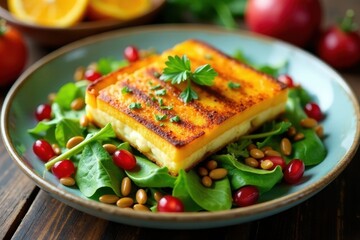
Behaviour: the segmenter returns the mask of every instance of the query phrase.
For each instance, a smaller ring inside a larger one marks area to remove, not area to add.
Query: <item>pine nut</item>
[[[74,76],[73,76],[75,81],[79,81],[84,79],[85,68],[81,66],[79,67],[75,70]]]
[[[79,122],[81,127],[87,127],[89,124],[89,120],[87,116],[86,115],[82,115],[80,118]]]
[[[257,148],[256,145],[251,143],[251,145],[250,143],[247,147],[247,150],[250,151],[253,149]]]
[[[124,198],[120,198],[116,203],[117,206],[121,208],[127,208],[131,207],[134,203],[133,199],[129,197],[122,197]]]
[[[154,199],[158,202],[163,196],[163,194],[161,192],[157,191],[154,193]]]
[[[207,176],[208,174],[208,170],[204,167],[200,167],[199,166],[198,171],[199,176]]]
[[[315,132],[319,138],[323,138],[324,136],[324,130],[322,126],[320,125],[319,125],[315,127]]]
[[[306,119],[302,119],[300,122],[300,125],[305,128],[313,128],[318,124],[316,120],[312,118],[304,118]]]
[[[222,179],[227,176],[228,171],[224,168],[218,168],[211,170],[209,174],[209,177],[214,180],[218,180]]]
[[[117,147],[113,144],[104,144],[103,147],[111,156],[117,149]]]
[[[138,191],[136,193],[136,201],[140,204],[145,204],[147,201],[147,194],[144,189],[138,189]]]
[[[303,133],[300,132],[296,134],[293,139],[295,141],[299,141],[303,139],[305,138],[303,137],[305,137]]]
[[[54,102],[56,97],[56,93],[52,93],[48,94],[48,97],[49,103],[53,103]]]
[[[63,185],[67,186],[71,186],[75,185],[75,180],[71,177],[62,177],[64,178],[60,178],[60,183]]]
[[[70,138],[66,144],[66,148],[70,149],[74,147],[80,143],[84,140],[84,137],[80,136],[77,136]]]
[[[211,187],[212,185],[212,180],[209,176],[205,176],[203,177],[202,177],[201,181],[204,186],[207,187]]]
[[[210,171],[216,168],[217,168],[217,162],[214,160],[208,160],[210,161],[206,162],[206,168]]]
[[[272,150],[272,147],[268,146],[266,146],[262,148],[261,151],[263,151],[265,154],[265,151],[270,150]]]
[[[260,159],[264,157],[264,153],[260,150],[256,148],[252,149],[250,151],[250,156],[256,159]]]
[[[78,98],[74,99],[71,103],[70,108],[71,106],[71,109],[76,111],[80,110],[85,106],[85,102],[83,98]]]
[[[291,154],[292,150],[292,146],[290,140],[288,138],[284,138],[281,140],[280,147],[281,151],[285,156],[289,156]]]
[[[265,156],[281,156],[281,155],[278,151],[274,150],[270,149],[272,150],[267,150],[264,152]]]
[[[133,207],[134,210],[137,211],[150,211],[150,210],[147,206],[140,204],[135,204]]]
[[[297,132],[295,127],[291,126],[292,127],[289,127],[287,131],[287,135],[291,137],[295,136],[295,135]]]
[[[112,204],[116,203],[119,199],[119,197],[115,195],[111,194],[105,194],[107,195],[103,195],[99,197],[99,201],[103,203]]]
[[[245,159],[245,164],[251,167],[256,168],[259,166],[259,162],[254,158],[250,157],[246,158]]]
[[[271,169],[273,166],[273,162],[267,159],[262,161],[261,160],[260,166],[262,169],[267,170]]]
[[[124,197],[129,195],[131,191],[131,181],[129,177],[125,177],[122,179],[121,186],[121,193],[123,197],[124,195]]]
[[[53,150],[56,155],[60,155],[61,153],[62,152],[60,147],[58,146],[60,145],[54,144],[51,145]]]

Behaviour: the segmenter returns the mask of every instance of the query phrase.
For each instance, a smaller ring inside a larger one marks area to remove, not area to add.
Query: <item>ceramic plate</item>
[[[8,151],[18,165],[37,185],[57,199],[81,211],[103,218],[121,223],[145,227],[182,229],[189,228],[209,228],[237,224],[265,217],[287,209],[309,198],[322,189],[339,175],[342,170],[346,167],[355,153],[359,140],[359,106],[351,90],[342,78],[334,71],[322,62],[306,52],[285,43],[262,37],[245,32],[237,31],[230,32],[219,28],[207,26],[162,25],[132,28],[108,33],[85,39],[66,46],[48,55],[29,68],[12,87],[3,105],[1,123],[2,136]],[[288,70],[295,80],[314,95],[320,106],[326,114],[326,119],[323,123],[327,136],[324,141],[328,151],[326,159],[320,164],[306,170],[304,177],[306,181],[294,186],[279,185],[263,196],[261,202],[252,206],[224,211],[192,213],[170,214],[148,213],[129,211],[84,198],[78,190],[64,187],[50,174],[43,178],[44,168],[42,162],[37,159],[32,152],[32,144],[34,140],[27,134],[27,129],[35,127],[34,110],[38,104],[45,102],[49,92],[57,91],[60,86],[73,79],[73,73],[78,66],[84,66],[102,57],[122,58],[123,49],[130,44],[145,49],[153,47],[160,51],[170,48],[177,43],[190,38],[201,39],[215,46],[221,50],[231,55],[238,49],[242,50],[246,55],[259,64],[277,64],[289,61]]]

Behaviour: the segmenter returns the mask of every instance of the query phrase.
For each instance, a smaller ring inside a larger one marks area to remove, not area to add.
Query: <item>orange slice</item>
[[[140,16],[147,12],[151,9],[152,5],[151,0],[89,0],[88,17],[92,20],[110,19],[125,20],[129,20]]]
[[[8,4],[9,10],[12,14],[20,20],[30,23],[35,24],[47,26],[58,27],[66,27],[74,25],[82,19],[86,12],[88,0],[8,0]]]

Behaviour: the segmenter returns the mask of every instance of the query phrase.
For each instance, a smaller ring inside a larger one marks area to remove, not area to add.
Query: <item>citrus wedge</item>
[[[88,17],[93,20],[110,19],[125,20],[129,20],[140,16],[147,12],[151,9],[152,4],[151,0],[89,0]]]
[[[56,27],[66,27],[74,25],[78,22],[82,20],[86,12],[88,0],[8,0],[8,7],[10,12],[18,19],[29,23],[47,26]]]

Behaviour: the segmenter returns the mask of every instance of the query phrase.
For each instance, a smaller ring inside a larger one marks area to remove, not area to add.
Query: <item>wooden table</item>
[[[301,204],[281,213],[260,220],[238,225],[214,229],[181,231],[177,230],[163,230],[140,228],[111,222],[91,216],[76,210],[54,199],[34,185],[34,183],[20,171],[10,158],[6,151],[2,142],[0,144],[0,238],[7,239],[127,239],[152,239],[156,238],[167,239],[298,239],[360,239],[360,151],[356,154],[352,162],[339,177],[318,194]],[[325,11],[325,19],[327,24],[335,21],[344,13],[347,8],[352,8],[360,14],[360,0],[323,0]],[[353,89],[356,95],[360,97],[360,65],[357,69],[349,72],[340,72]],[[34,48],[31,55],[31,62],[43,53],[42,49]],[[6,90],[1,90],[1,102],[6,94]],[[356,21],[360,24],[360,18]]]

